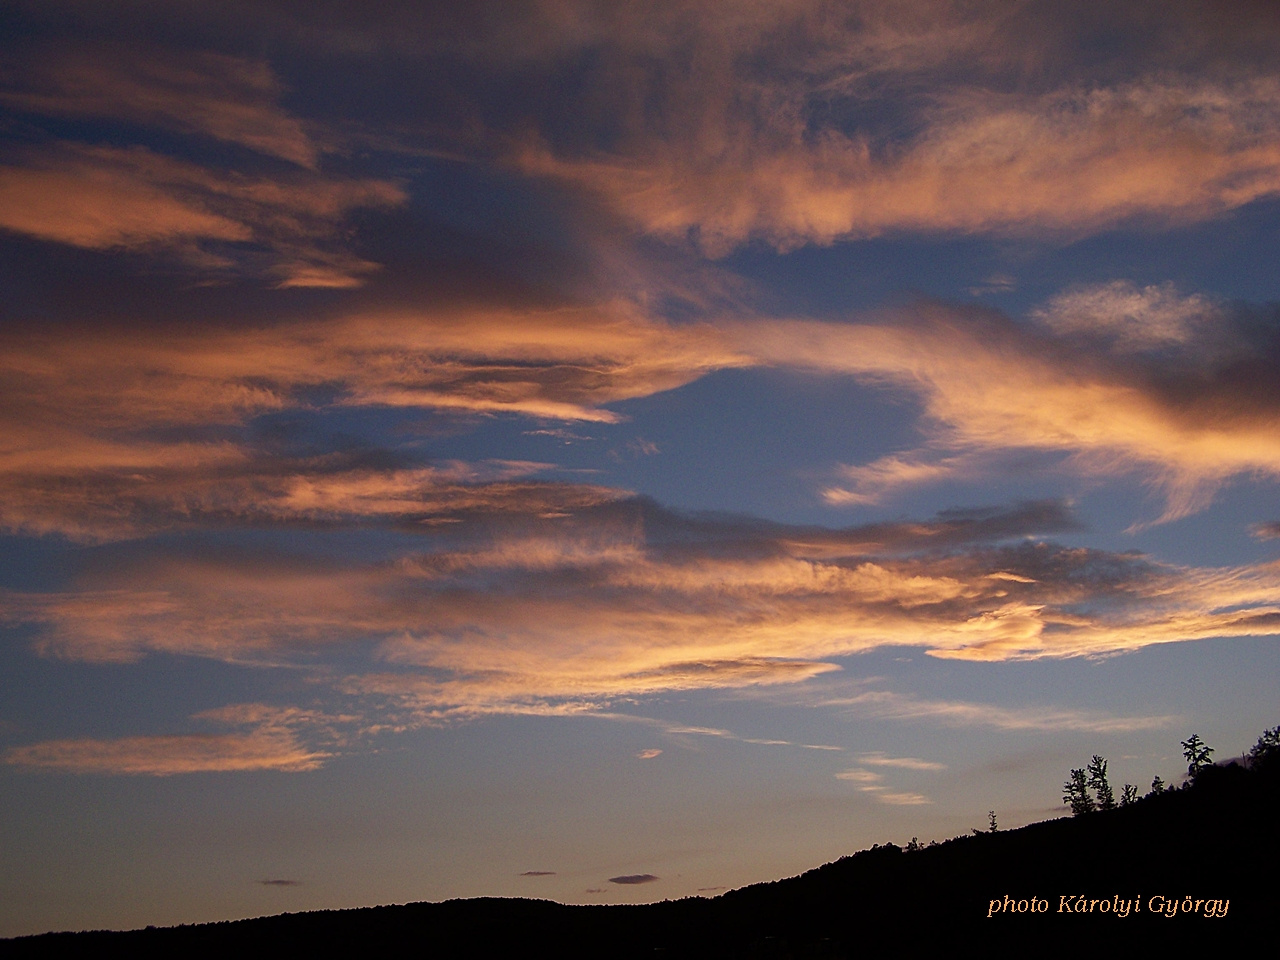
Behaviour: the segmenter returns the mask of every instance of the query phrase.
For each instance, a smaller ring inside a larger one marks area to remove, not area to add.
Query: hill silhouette
[[[1053,952],[1126,946],[1249,945],[1273,941],[1278,892],[1275,870],[1280,844],[1280,762],[1205,767],[1189,785],[1107,811],[1037,823],[1015,830],[981,833],[909,851],[891,844],[871,848],[789,879],[743,887],[712,899],[696,898],[634,906],[573,906],[538,900],[488,898],[292,914],[248,920],[122,932],[55,933],[0,942],[0,951],[9,956],[71,956],[199,950],[357,955],[409,949],[427,956],[755,957],[838,957],[929,954],[985,947],[1011,953],[1056,944]]]

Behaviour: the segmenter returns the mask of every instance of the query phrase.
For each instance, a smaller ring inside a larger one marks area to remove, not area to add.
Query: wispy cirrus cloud
[[[896,806],[906,806],[927,805],[933,802],[925,795],[913,792],[901,791],[890,791],[880,787],[867,786],[859,789],[871,793],[875,799],[884,804]]]
[[[110,739],[83,738],[46,741],[9,748],[4,755],[5,763],[30,769],[83,774],[122,774],[164,776],[192,773],[267,770],[302,772],[319,768],[332,754],[303,744],[297,730],[334,719],[291,708],[271,708],[258,704],[245,704],[198,714],[195,719],[242,727],[238,731],[226,733],[139,736]]]
[[[718,17],[699,17],[700,3],[678,4],[637,28],[635,7],[565,16],[559,45],[539,48],[551,60],[585,49],[609,51],[609,70],[597,74],[597,102],[611,106],[611,137],[565,136],[547,124],[542,138],[523,141],[516,162],[526,171],[567,181],[593,193],[641,230],[669,239],[692,238],[704,252],[717,257],[752,239],[783,249],[904,232],[1084,234],[1125,224],[1198,220],[1280,192],[1280,82],[1247,30],[1216,17],[1213,32],[1181,10],[1170,11],[1153,34],[1150,17],[1112,18],[1110,38],[1131,52],[1123,61],[1081,49],[1098,25],[1080,10],[1065,11],[1049,26],[1031,10],[995,3],[917,2],[902,4],[796,2],[763,8],[753,4],[717,4]],[[1235,68],[1204,72],[1203,59],[1236,51]],[[1068,64],[1088,61],[1087,82]],[[1265,17],[1256,28],[1273,35],[1277,24]]]
[[[956,456],[930,457],[918,452],[906,455],[892,454],[863,465],[842,465],[838,471],[844,486],[829,487],[821,492],[825,501],[835,506],[875,504],[885,497],[912,486],[925,485],[958,478],[974,472],[973,459]]]
[[[869,690],[846,696],[816,697],[823,706],[846,710],[857,716],[899,720],[932,720],[946,725],[989,727],[1002,730],[1037,731],[1071,730],[1098,733],[1122,733],[1166,727],[1178,718],[1173,715],[1120,716],[1047,706],[1009,707],[966,701],[929,700],[884,690]],[[941,770],[944,766],[908,758],[889,758],[874,754],[858,756],[858,762],[865,765],[897,767],[912,770]]]
[[[807,132],[800,108],[791,110],[791,129],[751,123],[714,132],[722,147],[708,156],[699,140],[671,145],[656,140],[638,157],[571,160],[533,149],[521,159],[525,170],[566,179],[597,192],[647,231],[672,239],[694,234],[707,254],[720,255],[755,237],[786,250],[803,244],[875,237],[890,231],[1083,234],[1142,220],[1195,221],[1280,192],[1280,89],[1273,83],[1232,86],[1169,85],[1153,82],[1103,91],[1070,88],[1035,97],[970,96],[939,105],[925,115],[925,132],[903,149],[830,129],[817,139]]]
[[[0,228],[46,241],[95,250],[123,250],[175,258],[197,272],[217,277],[245,273],[273,278],[280,287],[357,287],[380,266],[353,253],[340,234],[351,212],[364,208],[395,208],[408,199],[400,184],[384,179],[325,173],[320,169],[321,143],[277,102],[284,89],[265,63],[217,53],[72,45],[53,51],[28,52],[0,91],[0,102],[37,124],[66,117],[116,121],[117,136],[110,144],[49,136],[8,151],[0,163]],[[191,160],[191,151],[158,151],[148,129],[160,129],[189,138],[221,141],[243,147],[245,155],[230,164]],[[119,144],[122,130],[134,134],[129,145]]]
[[[354,287],[379,266],[330,243],[343,219],[356,208],[398,207],[407,198],[400,187],[388,181],[335,178],[305,170],[269,177],[229,173],[161,155],[143,146],[128,148],[63,143],[21,153],[0,170],[0,229],[87,249],[157,251],[173,254],[200,270],[216,274],[247,266],[254,272],[274,277],[280,287]]]
[[[207,51],[179,51],[151,48],[141,49],[101,45],[64,45],[54,50],[40,49],[19,62],[10,61],[10,74],[16,84],[0,92],[0,104],[34,115],[99,118],[158,127],[235,144],[309,169],[316,168],[321,149],[303,123],[278,104],[285,89],[266,63]]]
[[[256,447],[243,432],[259,417],[293,411],[327,414],[346,411],[496,415],[614,424],[621,418],[608,405],[677,388],[718,370],[769,365],[852,377],[920,397],[928,446],[836,470],[842,481],[821,491],[833,506],[876,503],[904,487],[984,475],[1004,455],[1034,452],[1058,458],[1058,468],[1086,474],[1137,476],[1165,494],[1165,520],[1201,509],[1229,478],[1280,474],[1275,425],[1280,405],[1267,374],[1278,349],[1275,316],[1262,308],[1229,307],[1171,290],[1114,283],[1064,292],[1022,323],[988,312],[932,303],[846,323],[767,319],[675,324],[655,320],[636,304],[615,300],[592,307],[458,308],[417,311],[371,311],[250,328],[173,329],[137,334],[72,330],[57,339],[15,332],[0,339],[0,412],[0,485],[6,492],[1,520],[11,529],[105,538],[190,522],[224,523],[228,518],[352,520],[416,513],[412,502],[470,495],[407,451],[370,451],[370,460],[335,451],[292,456]],[[564,486],[545,495],[586,503]],[[598,502],[612,493],[580,489]]]
[[[880,752],[859,754],[857,758],[859,763],[871,766],[887,767],[918,771],[937,771],[947,769],[944,764],[912,757],[893,757]]]
[[[1244,475],[1280,477],[1280,401],[1268,372],[1276,362],[1279,327],[1273,310],[1228,309],[1196,296],[1179,298],[1170,290],[1111,284],[1099,289],[1078,289],[1057,299],[1036,315],[1044,326],[1017,324],[991,312],[925,304],[878,322],[848,324],[779,321],[735,328],[740,346],[762,361],[848,375],[918,395],[924,407],[930,446],[844,470],[852,485],[828,488],[824,497],[833,504],[872,502],[901,487],[968,475],[1001,451],[1034,451],[1065,456],[1067,469],[1095,475],[1130,474],[1142,478],[1165,496],[1164,521],[1204,508],[1225,480]]]
[[[593,308],[479,310],[359,315],[327,321],[285,323],[256,329],[177,329],[142,335],[79,331],[58,339],[16,332],[0,341],[0,411],[0,485],[7,491],[0,519],[12,529],[107,538],[199,519],[352,518],[430,513],[446,499],[461,509],[499,503],[503,490],[477,491],[475,482],[498,479],[492,465],[459,470],[421,465],[409,454],[371,451],[366,460],[338,451],[293,457],[256,446],[240,431],[258,417],[288,411],[431,411],[475,415],[509,413],[539,418],[607,422],[620,419],[603,404],[679,387],[713,369],[749,363],[707,325],[676,327],[649,319],[633,307],[617,303]],[[598,487],[523,487],[522,491],[554,513],[614,496]],[[508,477],[540,470],[509,464]]]
[[[6,620],[38,624],[37,648],[47,654],[92,661],[125,661],[160,652],[246,663],[322,664],[333,656],[345,658],[338,688],[409,726],[493,714],[570,715],[608,710],[612,701],[684,690],[813,690],[812,699],[868,715],[985,724],[1004,729],[1122,729],[1129,720],[915,700],[877,691],[828,701],[814,681],[839,669],[838,658],[887,646],[918,646],[936,657],[987,661],[1110,655],[1154,644],[1280,632],[1280,576],[1274,564],[1215,569],[1174,567],[1137,556],[1031,542],[860,554],[856,527],[848,554],[809,556],[786,528],[767,527],[752,538],[730,520],[736,549],[726,557],[709,535],[692,541],[691,532],[715,523],[695,518],[674,537],[679,520],[643,501],[621,501],[570,517],[526,520],[511,528],[484,527],[479,545],[449,533],[432,550],[368,565],[296,559],[177,557],[115,568],[74,590],[5,595]]]

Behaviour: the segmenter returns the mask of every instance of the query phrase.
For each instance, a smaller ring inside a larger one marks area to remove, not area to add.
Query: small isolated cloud
[[[1257,539],[1280,539],[1280,521],[1270,521],[1256,524],[1250,528],[1251,534]]]
[[[859,756],[858,761],[863,764],[875,766],[883,766],[922,771],[934,771],[946,769],[944,764],[933,762],[911,757],[890,757],[881,752],[871,752]]]
[[[873,783],[882,779],[882,775],[874,772],[855,768],[836,773],[836,778],[841,780],[864,783]]]
[[[1186,343],[1197,337],[1198,328],[1221,323],[1220,311],[1215,303],[1203,295],[1181,295],[1172,283],[1140,287],[1128,280],[1117,280],[1109,283],[1076,287],[1055,296],[1043,306],[1031,312],[1032,317],[1059,334],[1099,338],[1110,342],[1115,350],[1124,353]]]
[[[827,503],[834,506],[857,506],[878,504],[885,496],[907,487],[936,483],[946,480],[959,478],[972,471],[972,466],[959,457],[928,458],[918,453],[905,455],[889,455],[862,466],[842,465],[839,472],[849,486],[835,486],[822,490],[822,496]]]
[[[658,454],[660,450],[657,444],[640,437],[625,443],[621,448],[614,449],[609,452],[610,458],[616,462],[622,462]]]
[[[275,887],[285,887],[300,886],[302,882],[292,879],[265,879],[257,881],[261,885]]]
[[[1177,717],[1170,715],[1117,716],[1049,706],[1034,706],[1010,708],[975,702],[924,700],[887,691],[868,691],[847,697],[834,697],[820,701],[824,706],[848,708],[854,715],[897,720],[932,719],[951,726],[989,726],[997,729],[1036,731],[1069,730],[1103,733],[1156,729],[1170,725]],[[860,758],[859,762],[875,764],[874,760]]]
[[[523,877],[534,877],[555,876],[557,872],[553,871],[532,870],[523,872],[519,875]]]
[[[609,878],[610,883],[625,885],[635,885],[651,883],[659,880],[660,878],[651,874],[637,874],[633,875],[625,875]]]
[[[908,806],[932,804],[931,800],[921,794],[908,792],[881,792],[876,794],[876,799],[888,805],[901,805]]]
[[[637,752],[634,756],[639,759],[645,760],[655,758],[664,752],[659,748],[648,748]]]
[[[563,428],[546,428],[522,431],[522,436],[540,436],[560,440],[567,444],[575,442],[595,440],[596,438],[586,435],[579,434]]]
[[[981,284],[967,288],[968,292],[975,297],[995,293],[1009,292],[1016,288],[1017,284],[1016,279],[1008,274],[1000,273],[995,273],[986,278]]]

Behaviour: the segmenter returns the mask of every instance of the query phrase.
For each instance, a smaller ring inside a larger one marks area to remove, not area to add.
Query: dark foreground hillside
[[[1271,954],[1280,887],[1275,873],[1280,844],[1280,776],[1276,770],[1253,772],[1232,765],[1203,771],[1193,787],[1153,796],[1124,808],[967,837],[912,852],[891,845],[867,850],[790,879],[746,887],[713,899],[692,899],[639,906],[567,906],[545,901],[481,899],[286,915],[252,920],[127,932],[60,933],[0,942],[0,953],[10,956],[91,956],[205,951],[363,956],[410,950],[415,956],[768,957],[918,955],[994,947],[999,953],[1093,954],[1123,946],[1172,948],[1240,946]]]

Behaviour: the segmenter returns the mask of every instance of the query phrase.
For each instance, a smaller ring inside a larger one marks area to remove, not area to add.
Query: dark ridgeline
[[[636,906],[568,906],[546,901],[491,898],[294,914],[259,919],[126,932],[57,933],[0,942],[0,956],[96,956],[162,952],[176,957],[193,950],[283,955],[360,957],[379,954],[454,957],[838,957],[964,953],[967,946],[1032,956],[1127,949],[1248,946],[1268,956],[1280,888],[1275,872],[1280,844],[1280,744],[1243,765],[1203,766],[1185,788],[1165,790],[1127,804],[1006,831],[987,830],[932,846],[877,846],[792,878],[735,890],[713,899],[698,898]]]

